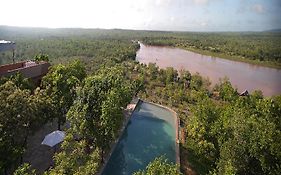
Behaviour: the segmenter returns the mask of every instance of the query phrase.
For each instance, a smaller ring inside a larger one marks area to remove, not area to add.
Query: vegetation
[[[213,56],[235,60],[266,66],[281,68],[281,48],[279,43],[281,42],[281,37],[280,33],[273,33],[261,32],[255,33],[251,32],[237,33],[189,33],[183,32],[181,33],[175,33],[169,36],[147,37],[143,39],[143,42],[150,45],[154,45],[169,46],[178,47],[199,53],[208,55]]]
[[[156,159],[151,162],[147,165],[146,170],[136,172],[134,175],[169,175],[181,175],[181,173],[178,166],[168,162],[168,160],[163,158],[164,157],[157,157]]]
[[[116,138],[118,131],[121,126],[123,119],[122,109],[131,101],[133,90],[129,82],[124,79],[125,72],[117,67],[109,68],[101,69],[98,73],[93,76],[90,76],[86,78],[81,88],[77,89],[77,98],[72,106],[68,112],[67,117],[70,122],[72,126],[72,132],[79,135],[80,138],[86,140],[87,151],[91,147],[96,148],[100,148],[103,157],[104,150],[108,150],[111,142]]]
[[[198,75],[192,75],[190,79],[187,71],[178,79],[166,78],[172,75],[176,76],[176,73],[171,74],[171,68],[165,70],[157,68],[155,64],[151,64],[146,67],[139,65],[138,69],[140,73],[139,78],[145,82],[144,92],[139,93],[139,97],[155,102],[169,106],[176,110],[181,118],[186,135],[185,142],[182,143],[183,154],[185,149],[192,153],[195,158],[191,157],[186,160],[185,155],[182,161],[190,161],[189,165],[202,174],[277,174],[280,172],[281,158],[279,154],[280,150],[280,124],[279,117],[281,110],[280,95],[273,98],[264,98],[259,91],[245,97],[239,96],[228,80],[222,80],[212,91],[208,90],[208,82]],[[152,71],[155,75],[151,75]],[[189,81],[191,83],[184,83]]]
[[[0,36],[17,42],[17,58],[26,59],[32,58],[38,54],[47,54],[53,65],[49,72],[43,79],[40,87],[35,87],[26,79],[19,74],[8,78],[0,78],[0,174],[7,174],[15,170],[22,162],[20,160],[26,148],[26,139],[49,121],[56,120],[60,127],[67,119],[70,123],[70,128],[65,130],[67,135],[59,151],[54,157],[55,165],[44,174],[96,174],[100,169],[113,141],[118,135],[124,119],[122,111],[134,95],[147,100],[171,107],[177,112],[181,120],[181,128],[184,132],[181,148],[181,171],[187,175],[187,166],[200,174],[279,174],[281,165],[281,125],[280,121],[281,105],[281,96],[266,98],[258,91],[246,96],[240,96],[227,79],[223,79],[215,88],[211,89],[209,81],[197,74],[191,75],[188,70],[177,71],[172,68],[160,69],[154,64],[144,65],[133,61],[138,45],[130,39],[142,39],[145,43],[156,44],[162,42],[166,45],[206,50],[210,51],[208,47],[220,48],[220,53],[232,55],[226,51],[232,47],[234,56],[243,56],[247,59],[251,58],[259,60],[263,58],[256,53],[246,52],[247,48],[251,49],[250,44],[266,53],[262,60],[280,64],[280,49],[278,44],[274,45],[281,37],[277,34],[253,34],[217,33],[211,34],[133,31],[107,30],[91,30],[69,29],[62,30],[44,29],[38,29],[31,33],[27,30],[13,30],[13,36],[7,28],[1,27]],[[157,158],[144,170],[135,174],[180,174],[177,166],[170,164],[162,158]],[[36,174],[29,165],[24,164],[16,170],[14,174]],[[239,48],[241,43],[245,44],[244,50]],[[218,44],[212,43],[210,39],[216,39]],[[9,58],[3,53],[0,58]]]
[[[0,86],[0,152],[1,156],[0,161],[0,172],[5,172],[16,162],[21,159],[25,149],[26,149],[27,140],[28,136],[35,132],[38,128],[42,127],[45,122],[51,117],[52,106],[51,101],[46,94],[44,90],[37,89],[32,93],[27,89],[20,89],[11,79]]]
[[[133,47],[138,47],[137,43],[131,45],[131,40],[139,40],[147,44],[152,45],[170,46],[177,47],[208,55],[241,61],[272,67],[281,68],[281,47],[279,43],[281,42],[281,36],[280,32],[228,32],[207,33],[185,32],[172,32],[150,31],[114,30],[88,29],[60,29],[24,28],[8,27],[2,26],[0,29],[0,38],[15,41],[17,45],[15,58],[19,60],[24,60],[32,58],[39,53],[48,55],[51,62],[56,63],[64,62],[76,57],[89,61],[106,58],[116,59],[121,62],[131,57],[135,52],[128,51]],[[2,52],[0,56],[2,59],[0,64],[12,62],[11,55],[9,52]]]
[[[44,61],[48,62],[49,60],[49,59],[48,55],[40,54],[42,55],[36,55],[34,58],[35,61]]]
[[[48,73],[42,80],[42,88],[46,89],[46,91],[49,97],[51,97],[53,105],[55,108],[53,110],[54,118],[57,118],[58,124],[58,128],[60,131],[60,128],[61,124],[65,122],[66,117],[65,116],[67,112],[72,104],[75,98],[76,94],[75,95],[75,90],[85,77],[86,76],[85,67],[79,62],[81,61],[75,61],[66,66],[59,64],[55,66],[52,67]]]
[[[22,164],[24,165],[19,166],[15,172],[12,174],[17,175],[36,175],[35,170],[31,168],[31,166],[27,163]]]
[[[1,77],[0,82],[0,84],[3,84],[8,81],[12,81],[15,85],[17,87],[22,90],[26,89],[32,91],[35,89],[35,86],[31,80],[24,78],[25,77],[21,75],[23,74],[17,73],[13,75],[12,75],[9,77]]]
[[[54,168],[49,170],[44,173],[47,175],[63,175],[67,174],[80,175],[89,175],[96,174],[100,165],[100,154],[99,149],[95,149],[87,152],[86,154],[85,149],[87,145],[86,140],[81,139],[83,140],[76,141],[72,134],[68,134],[63,143],[61,147],[61,151],[55,155],[54,159],[55,163],[56,163]]]
[[[7,40],[15,41],[17,46],[15,54],[15,61],[23,60],[27,60],[48,55],[49,61],[54,64],[67,63],[72,60],[79,59],[87,64],[86,67],[88,71],[95,71],[95,68],[107,62],[112,60],[119,63],[125,60],[134,59],[136,54],[135,50],[139,48],[138,43],[133,44],[129,38],[129,35],[125,32],[117,30],[101,30],[95,29],[91,30],[83,29],[31,29],[25,28],[27,29],[12,27],[4,27],[0,27],[0,38],[4,38]],[[11,63],[12,61],[11,54],[8,52],[0,52],[1,64]]]

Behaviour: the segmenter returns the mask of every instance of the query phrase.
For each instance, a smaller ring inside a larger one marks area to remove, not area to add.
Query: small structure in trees
[[[238,95],[240,96],[249,96],[249,93],[247,89],[245,90]]]
[[[12,57],[13,61],[14,64],[15,50],[16,46],[15,42],[3,40],[0,40],[0,52],[4,52],[7,51],[12,50],[12,55],[13,53]]]
[[[0,68],[0,77],[4,76],[7,77],[15,74],[18,72],[22,74],[25,78],[29,78],[33,80],[35,84],[39,84],[43,76],[46,75],[50,66],[51,65],[47,62],[43,61],[38,62],[30,61],[22,61],[24,62],[20,62],[12,64],[1,65]]]
[[[16,63],[15,62],[14,57],[15,59],[15,53],[16,43],[11,41],[1,40],[0,41],[0,52],[4,52],[7,51],[12,50],[13,54],[13,64],[9,64],[3,65],[0,66],[0,77],[8,77],[17,73],[21,73],[25,78],[29,78],[33,80],[35,84],[39,84],[43,76],[47,74],[49,66],[51,65],[48,63],[48,56],[46,55],[38,55],[35,57],[35,61],[24,61]]]

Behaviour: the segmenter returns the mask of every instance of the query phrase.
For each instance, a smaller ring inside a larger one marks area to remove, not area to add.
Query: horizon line
[[[138,31],[157,32],[181,32],[200,33],[226,33],[228,32],[233,33],[237,33],[242,32],[240,33],[254,32],[260,33],[258,32],[267,32],[279,30],[281,31],[281,28],[276,28],[265,30],[256,30],[258,31],[250,30],[232,30],[234,31],[228,30],[223,30],[205,31],[186,30],[174,30],[150,29],[138,29],[120,28],[108,28],[90,27],[49,27],[31,26],[24,26],[6,25],[0,25],[0,27],[11,27],[18,28],[37,29],[48,29],[52,30],[65,29],[74,29],[93,30],[123,30],[134,31]]]

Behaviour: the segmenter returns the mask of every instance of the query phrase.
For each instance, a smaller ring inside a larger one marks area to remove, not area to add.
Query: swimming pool
[[[128,175],[140,169],[145,169],[148,163],[155,159],[155,157],[163,155],[171,162],[176,163],[177,161],[177,146],[176,142],[177,138],[177,128],[178,126],[176,116],[169,110],[154,104],[149,103],[145,102],[140,102],[137,106],[130,119],[127,126],[124,131],[117,144],[102,173],[102,175]]]

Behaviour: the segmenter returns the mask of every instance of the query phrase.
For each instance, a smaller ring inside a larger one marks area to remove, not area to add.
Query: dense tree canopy
[[[52,67],[46,76],[44,76],[41,84],[42,88],[46,89],[46,90],[48,94],[52,99],[52,101],[55,107],[53,112],[54,116],[52,116],[58,120],[58,129],[60,129],[61,124],[65,122],[65,116],[68,110],[72,104],[76,95],[75,90],[85,77],[86,75],[85,68],[81,63],[81,62],[77,60],[72,62],[66,66],[61,64]]]
[[[125,72],[118,67],[112,67],[110,68],[102,69],[96,74],[92,76],[87,77],[84,82],[81,88],[77,89],[77,97],[73,105],[68,112],[67,117],[71,124],[74,133],[78,134],[81,138],[85,139],[88,145],[86,146],[92,146],[101,148],[103,150],[108,149],[111,142],[116,136],[117,132],[120,127],[123,120],[122,109],[129,103],[134,92],[129,82],[124,78]]]
[[[98,170],[100,163],[100,157],[99,150],[97,149],[93,150],[89,153],[90,152],[85,152],[86,142],[86,140],[82,140],[78,141],[75,140],[72,134],[68,134],[65,139],[62,145],[61,146],[61,151],[55,155],[54,159],[55,163],[55,167],[49,171],[45,171],[45,175],[65,175],[69,174],[78,175],[89,175],[96,174]]]
[[[48,55],[40,54],[41,55],[36,55],[34,58],[35,61],[44,61],[48,62],[49,60],[49,59]]]
[[[179,175],[183,174],[179,171],[179,167],[176,165],[168,162],[166,158],[165,160],[163,157],[157,157],[157,158],[148,164],[145,170],[136,172],[135,171],[134,175],[169,175]]]
[[[26,89],[31,90],[29,91],[33,91],[35,88],[35,86],[31,80],[26,78],[21,74],[19,73],[15,73],[17,74],[14,74],[8,77],[1,77],[0,80],[0,84],[3,84],[8,81],[12,81],[15,85],[16,86],[23,90]]]
[[[14,175],[36,175],[36,174],[35,170],[31,168],[31,166],[27,163],[25,163],[23,164],[17,168],[13,174]]]
[[[25,149],[26,145],[27,137],[34,132],[44,124],[51,117],[49,112],[52,108],[51,99],[49,99],[44,90],[36,89],[33,95],[29,89],[21,89],[15,85],[13,81],[8,81],[1,85],[0,86],[0,151],[1,156],[0,161],[0,172],[5,171],[17,160],[21,157]]]

